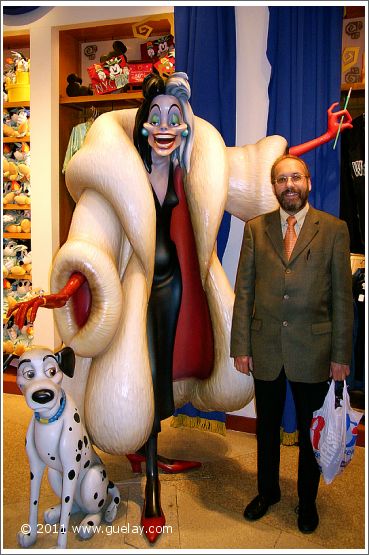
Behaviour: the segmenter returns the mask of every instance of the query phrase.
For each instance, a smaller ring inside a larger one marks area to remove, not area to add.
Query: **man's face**
[[[163,94],[155,97],[151,104],[148,120],[143,127],[149,132],[148,139],[148,143],[159,156],[169,156],[175,149],[179,147],[183,138],[181,134],[188,127],[184,121],[180,104],[175,96]]]
[[[292,215],[300,211],[306,205],[311,187],[311,183],[310,178],[306,177],[306,170],[304,166],[300,161],[286,158],[280,161],[275,168],[275,180],[273,184],[273,189],[280,205],[286,212]]]

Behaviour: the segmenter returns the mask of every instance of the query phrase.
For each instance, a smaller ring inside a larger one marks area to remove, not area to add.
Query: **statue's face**
[[[148,143],[157,154],[161,156],[169,156],[175,149],[179,147],[183,138],[182,133],[187,129],[187,125],[184,121],[180,104],[175,96],[162,94],[154,98],[151,104],[147,123],[142,124],[148,132]]]

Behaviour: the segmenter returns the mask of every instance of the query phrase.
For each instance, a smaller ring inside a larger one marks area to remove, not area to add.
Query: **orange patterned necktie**
[[[289,216],[287,219],[287,223],[288,225],[284,239],[284,250],[286,258],[289,260],[294,247],[297,240],[297,235],[295,229],[295,225],[297,221],[295,216]]]

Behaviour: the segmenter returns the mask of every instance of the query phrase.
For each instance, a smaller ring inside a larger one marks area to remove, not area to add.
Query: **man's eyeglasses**
[[[307,176],[304,175],[299,173],[295,173],[290,176],[287,176],[283,175],[279,176],[275,179],[275,183],[280,186],[288,185],[287,184],[289,179],[291,179],[294,185],[298,185],[302,183],[303,181]]]

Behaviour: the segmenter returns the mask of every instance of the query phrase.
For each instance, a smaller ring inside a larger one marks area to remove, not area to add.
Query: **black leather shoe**
[[[315,503],[307,505],[299,505],[298,510],[298,527],[301,532],[306,534],[314,532],[317,527],[319,523],[319,518],[317,510]]]
[[[265,515],[270,505],[272,505],[280,501],[280,497],[271,499],[266,497],[262,495],[257,495],[246,507],[244,513],[244,518],[248,520],[254,521],[259,519]]]

